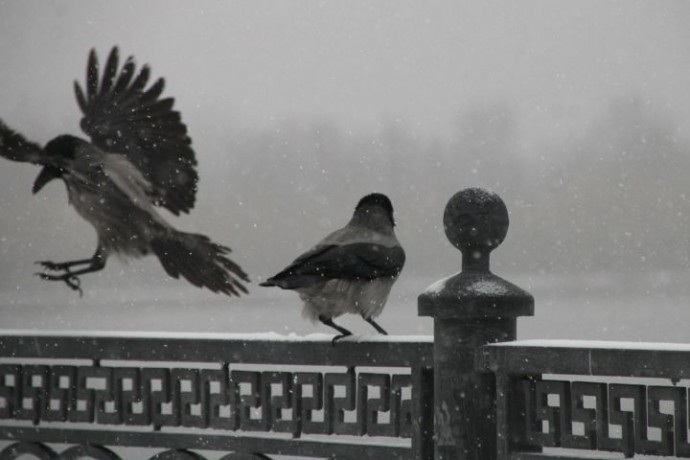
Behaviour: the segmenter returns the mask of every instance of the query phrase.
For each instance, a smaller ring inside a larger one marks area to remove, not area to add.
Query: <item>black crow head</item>
[[[66,158],[74,158],[77,147],[85,143],[85,141],[74,136],[68,135],[60,135],[48,142],[45,147],[46,154],[50,156],[58,156]]]
[[[48,183],[54,179],[61,178],[64,172],[62,168],[54,165],[50,160],[57,157],[66,158],[74,158],[76,147],[85,141],[76,137],[68,135],[61,135],[51,140],[44,148],[46,159],[44,166],[35,180],[31,191],[36,194]]]
[[[393,226],[395,225],[393,214],[393,209],[392,204],[390,200],[386,195],[379,193],[373,193],[363,197],[358,203],[355,209],[355,211],[365,208],[375,206],[382,208],[386,213],[390,221]]]

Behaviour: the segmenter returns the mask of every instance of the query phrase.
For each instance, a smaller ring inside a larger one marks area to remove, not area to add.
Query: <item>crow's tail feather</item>
[[[321,282],[325,281],[325,278],[319,276],[307,275],[294,275],[286,271],[287,272],[282,272],[260,283],[259,286],[266,287],[279,287],[283,289],[295,289],[311,285],[317,282]]]
[[[242,282],[249,282],[249,278],[239,265],[228,258],[227,254],[231,252],[230,248],[214,243],[205,235],[182,232],[178,231],[156,238],[151,242],[151,246],[166,272],[176,279],[182,276],[195,286],[232,296],[249,292]]]

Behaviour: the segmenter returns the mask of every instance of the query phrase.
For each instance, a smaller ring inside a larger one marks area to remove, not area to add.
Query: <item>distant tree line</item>
[[[243,208],[247,215],[231,217],[233,221],[254,222],[243,230],[263,233],[263,241],[272,234],[282,241],[313,243],[308,237],[341,225],[359,196],[373,189],[388,193],[395,202],[400,238],[409,250],[411,265],[425,271],[449,250],[440,224],[444,203],[455,191],[468,186],[482,186],[500,193],[509,207],[512,223],[508,241],[496,255],[498,262],[506,269],[548,272],[681,270],[689,268],[690,205],[689,201],[690,141],[678,137],[673,118],[637,97],[614,100],[605,114],[591,122],[587,131],[566,145],[543,145],[544,151],[527,156],[516,154],[520,136],[516,115],[507,105],[469,111],[459,120],[454,138],[443,140],[418,137],[413,128],[395,120],[362,133],[351,134],[329,123],[310,125],[286,124],[279,129],[239,133],[229,146],[227,170],[213,168],[217,178],[244,175],[254,186],[235,189],[252,205]],[[286,257],[295,250],[275,247],[270,257]]]

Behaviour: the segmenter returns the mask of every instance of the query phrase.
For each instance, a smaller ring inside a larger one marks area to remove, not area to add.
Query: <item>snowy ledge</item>
[[[273,332],[241,333],[201,333],[197,332],[125,331],[63,331],[9,329],[11,330],[0,330],[0,337],[68,337],[91,338],[125,338],[148,339],[167,339],[211,340],[228,341],[236,340],[243,341],[287,341],[310,342],[331,342],[334,336],[333,334],[315,333],[302,336],[292,333],[286,335]],[[338,343],[353,342],[416,342],[433,343],[433,336],[423,335],[354,335],[341,339]]]
[[[478,370],[508,374],[548,374],[648,378],[690,379],[690,344],[646,342],[597,341],[575,340],[524,340],[487,345],[483,348],[476,364]]]
[[[193,362],[202,363],[217,363],[324,366],[354,366],[401,367],[430,366],[433,361],[433,338],[429,336],[387,336],[369,335],[348,337],[332,345],[333,334],[320,333],[301,336],[295,334],[283,335],[274,332],[234,334],[227,333],[191,333],[88,331],[0,330],[0,358],[19,359],[31,358],[52,359],[66,359]]]
[[[648,342],[616,341],[586,340],[557,340],[535,339],[533,340],[522,340],[510,342],[505,342],[488,345],[491,347],[523,347],[546,348],[567,348],[590,349],[603,350],[607,349],[620,350],[659,351],[690,352],[690,344],[676,343]]]

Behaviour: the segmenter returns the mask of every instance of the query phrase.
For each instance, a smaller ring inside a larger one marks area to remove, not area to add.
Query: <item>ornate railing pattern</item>
[[[154,337],[135,334],[93,334],[65,335],[7,332],[0,336],[0,437],[47,443],[56,442],[92,446],[90,455],[107,452],[108,458],[119,458],[107,447],[118,445],[169,448],[167,458],[186,458],[193,449],[230,451],[240,454],[276,454],[346,458],[426,458],[431,431],[431,378],[432,342],[424,338],[400,341],[373,338],[363,342],[343,341],[332,347],[328,335],[299,339],[267,335],[251,336],[207,335]],[[0,458],[16,458],[15,453],[29,445],[13,445],[1,454]],[[36,451],[49,447],[30,445]],[[67,450],[60,458],[72,455]]]
[[[499,458],[553,458],[548,455],[534,453],[546,448],[576,449],[580,450],[619,452],[630,458],[636,454],[662,456],[690,457],[690,444],[688,440],[688,385],[683,379],[690,377],[690,346],[678,345],[610,342],[538,341],[523,341],[484,346],[478,369],[494,372],[498,382],[496,391],[499,449]]]

